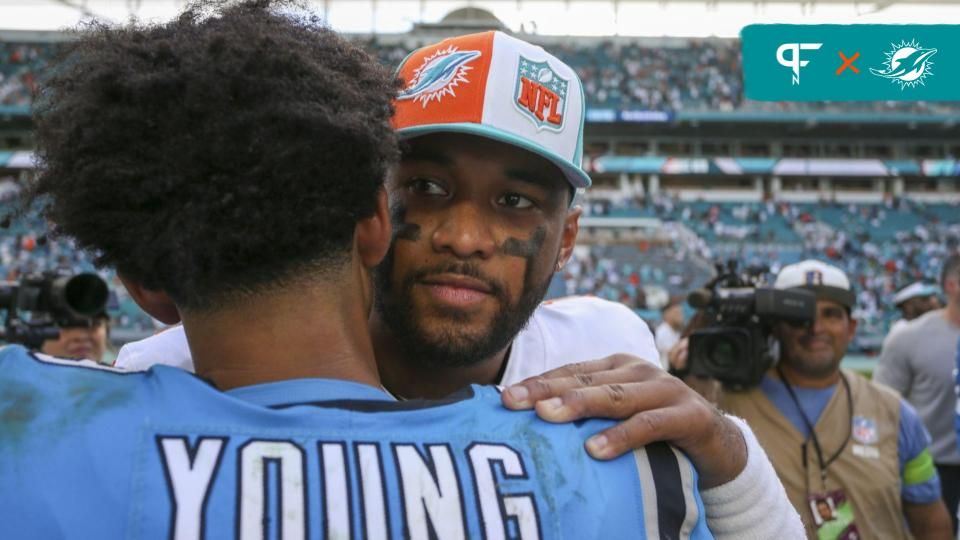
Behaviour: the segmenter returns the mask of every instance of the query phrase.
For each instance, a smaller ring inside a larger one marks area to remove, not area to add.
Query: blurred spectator
[[[886,339],[905,326],[907,322],[913,320],[927,312],[941,307],[937,292],[937,287],[923,282],[915,282],[895,293],[892,302],[901,313],[902,317],[893,323],[890,328]]]
[[[684,322],[682,304],[682,300],[674,297],[661,309],[662,321],[655,331],[655,343],[660,355],[662,365],[665,369],[669,369],[668,353],[676,344],[679,341]]]
[[[960,497],[960,449],[957,444],[957,434],[952,420],[956,411],[957,397],[954,387],[954,371],[957,344],[960,339],[960,254],[954,254],[943,263],[941,284],[947,303],[945,308],[928,312],[916,319],[892,336],[884,348],[873,376],[875,381],[890,386],[902,394],[917,410],[933,438],[931,449],[934,461],[942,479],[943,496],[951,516],[955,521]]]

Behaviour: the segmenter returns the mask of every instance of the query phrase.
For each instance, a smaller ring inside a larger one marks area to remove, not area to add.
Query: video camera
[[[809,325],[813,323],[816,311],[816,298],[813,292],[802,290],[779,290],[765,285],[766,268],[751,268],[742,274],[738,273],[736,261],[729,261],[726,265],[716,264],[717,276],[700,289],[693,291],[688,297],[688,304],[701,311],[701,316],[706,318],[706,326],[693,331],[689,336],[688,355],[688,369],[691,374],[711,377],[720,381],[728,388],[736,389],[756,386],[777,358],[779,348],[771,334],[774,323],[781,322]]]
[[[0,333],[0,340],[10,343],[16,343],[38,350],[45,340],[59,338],[59,327],[67,326],[78,320],[90,319],[105,312],[109,294],[106,282],[94,273],[67,275],[56,271],[24,276],[19,282],[0,282],[0,309],[6,309],[6,321]],[[27,319],[21,316],[21,311],[29,312]]]

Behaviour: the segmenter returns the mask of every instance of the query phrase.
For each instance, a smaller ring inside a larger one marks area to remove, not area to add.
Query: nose
[[[490,227],[492,223],[491,218],[484,216],[482,211],[473,204],[465,202],[453,206],[444,214],[443,219],[431,237],[431,242],[434,250],[438,252],[448,252],[459,258],[466,259],[474,257],[485,259],[489,258],[495,253],[496,245]]]

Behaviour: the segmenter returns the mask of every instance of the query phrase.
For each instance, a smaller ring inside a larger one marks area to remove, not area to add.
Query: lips
[[[425,288],[430,297],[436,302],[445,306],[462,308],[471,307],[493,296],[493,288],[483,280],[459,274],[448,274],[431,275],[419,280],[417,284]]]

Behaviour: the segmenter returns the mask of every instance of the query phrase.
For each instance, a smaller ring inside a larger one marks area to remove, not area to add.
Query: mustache
[[[480,270],[478,265],[468,262],[447,262],[419,269],[407,278],[407,283],[412,285],[415,282],[420,281],[434,275],[447,274],[459,275],[475,279],[481,281],[489,287],[493,295],[499,298],[504,298],[506,287],[500,281],[486,275]]]

